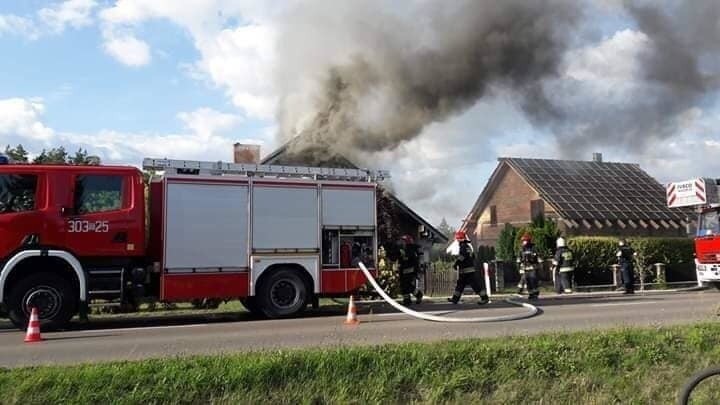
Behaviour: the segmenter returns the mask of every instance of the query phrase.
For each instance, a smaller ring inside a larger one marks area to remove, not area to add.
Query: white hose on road
[[[429,321],[440,322],[463,323],[494,322],[517,320],[526,319],[535,316],[539,313],[539,309],[533,305],[507,299],[505,301],[513,305],[519,306],[527,309],[528,311],[523,313],[489,317],[461,318],[446,317],[433,315],[415,311],[401,305],[393,299],[382,289],[363,263],[361,261],[359,265],[364,274],[374,288],[385,301],[396,309],[404,313],[413,317]]]

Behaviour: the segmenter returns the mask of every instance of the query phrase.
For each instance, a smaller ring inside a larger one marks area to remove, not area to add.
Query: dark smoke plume
[[[328,66],[324,73],[306,72],[320,79],[308,109],[309,122],[301,127],[297,127],[297,99],[285,99],[281,104],[280,119],[285,140],[300,133],[296,148],[303,149],[310,145],[328,145],[332,150],[346,154],[353,151],[377,151],[391,149],[419,135],[428,124],[443,121],[464,111],[495,88],[510,88],[518,97],[525,112],[539,119],[559,119],[563,114],[551,104],[543,89],[542,80],[556,76],[579,13],[575,1],[543,0],[468,0],[445,2],[429,2],[415,10],[383,15],[367,2],[351,2],[351,10],[340,10],[335,17],[344,23],[334,28],[349,32],[352,52],[349,59]],[[287,35],[290,41],[304,30],[323,30],[322,17],[311,13],[307,16],[295,14]],[[323,47],[323,43],[302,43],[306,47]],[[328,36],[336,35],[332,26],[326,28]],[[314,52],[308,51],[306,57],[312,57]]]
[[[614,86],[607,86],[602,68],[590,66],[597,83],[569,78],[566,71],[580,55],[577,50],[600,43],[581,44],[581,29],[594,17],[590,11],[584,16],[579,10],[593,10],[590,3],[571,0],[467,0],[463,1],[402,3],[396,7],[410,7],[387,11],[388,2],[358,1],[315,3],[295,9],[284,26],[286,31],[281,38],[281,70],[280,137],[285,140],[296,137],[291,151],[326,159],[327,149],[351,158],[360,153],[391,150],[419,135],[431,123],[442,122],[467,110],[483,97],[509,93],[540,132],[551,131],[562,155],[583,159],[590,148],[609,145],[634,152],[666,140],[681,131],[687,113],[720,88],[720,0],[664,2],[627,0],[621,7],[628,18],[636,23],[631,39],[636,40],[636,53],[610,63],[632,65],[637,72]],[[593,89],[598,83],[608,89]]]

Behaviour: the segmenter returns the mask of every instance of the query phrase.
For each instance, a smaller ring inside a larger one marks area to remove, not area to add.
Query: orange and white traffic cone
[[[354,302],[354,298],[351,294],[350,298],[347,316],[345,321],[344,322],[345,325],[355,325],[359,324],[359,321],[357,317],[357,312],[356,307]]]
[[[34,306],[31,311],[31,315],[26,334],[24,342],[29,343],[38,342],[42,341],[40,330],[40,323],[37,310]]]

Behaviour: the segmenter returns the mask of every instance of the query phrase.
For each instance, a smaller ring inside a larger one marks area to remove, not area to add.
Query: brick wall
[[[474,241],[479,245],[489,245],[494,246],[499,234],[507,222],[515,226],[521,226],[527,224],[531,221],[531,201],[539,199],[539,195],[514,171],[505,166],[500,174],[498,184],[479,217],[473,233]],[[557,214],[545,203],[545,218],[554,218]],[[496,206],[496,226],[491,223],[491,206]]]

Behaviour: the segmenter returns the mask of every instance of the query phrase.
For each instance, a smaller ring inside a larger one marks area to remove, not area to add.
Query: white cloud
[[[185,29],[192,37],[194,44],[201,56],[195,63],[182,65],[182,69],[192,78],[203,80],[225,91],[230,100],[247,115],[255,118],[268,119],[274,118],[277,99],[273,83],[273,77],[275,58],[276,32],[270,16],[287,6],[287,2],[280,3],[228,0],[190,0],[183,3],[183,7],[178,7],[176,1],[168,0],[145,1],[141,0],[119,0],[116,4],[101,11],[100,15],[105,33],[121,31],[132,35],[133,29],[144,22],[155,19],[166,19]],[[106,47],[117,36],[105,34]],[[233,28],[227,28],[228,23],[232,23]]]
[[[200,108],[191,112],[180,112],[177,117],[185,124],[186,130],[178,133],[131,133],[105,129],[91,133],[75,133],[51,129],[43,123],[44,101],[18,98],[0,99],[0,146],[22,144],[30,153],[38,154],[42,149],[63,146],[71,152],[80,148],[86,149],[92,154],[99,155],[106,163],[114,163],[139,165],[143,157],[161,157],[215,161],[219,160],[232,161],[232,146],[235,142],[260,144],[265,148],[273,147],[274,127],[260,128],[258,132],[244,137],[236,137],[231,133],[242,120],[236,115],[223,113],[207,108]]]
[[[44,111],[44,106],[42,100],[30,100],[19,98],[12,98],[8,99],[0,99],[0,135],[3,138],[19,137],[26,138],[36,141],[43,141],[51,139],[54,135],[54,131],[43,124],[40,119]]]
[[[56,33],[62,33],[67,25],[75,28],[79,28],[90,25],[93,23],[92,12],[97,5],[96,0],[68,0],[64,2],[51,7],[40,9],[37,14],[39,20],[51,30]]]
[[[104,45],[104,50],[110,55],[120,62],[128,66],[137,67],[147,65],[151,59],[150,48],[146,42],[140,40],[129,34],[119,34],[111,32],[105,34],[106,38]]]
[[[76,29],[91,25],[93,22],[93,11],[97,6],[96,0],[68,0],[48,7],[38,10],[34,16],[19,16],[12,14],[0,14],[0,35],[5,34],[21,36],[34,40],[39,38],[44,35],[55,34],[60,34],[69,26]]]
[[[274,117],[277,100],[275,94],[272,77],[275,55],[274,49],[275,39],[275,33],[272,27],[257,25],[248,25],[232,29],[224,29],[212,38],[199,41],[198,46],[202,57],[195,65],[196,71],[204,73],[215,85],[225,88],[228,95],[236,106],[244,110],[249,116],[266,119],[270,119]]]
[[[214,135],[223,133],[236,127],[243,120],[241,116],[233,114],[222,113],[209,108],[201,108],[191,112],[182,112],[178,114],[178,118],[185,123],[185,126],[201,137],[206,138],[210,138]]]
[[[24,36],[30,39],[36,39],[39,34],[31,19],[10,14],[0,14],[0,37],[4,34]]]
[[[584,47],[568,52],[565,58],[566,64],[565,79],[572,79],[583,83],[595,96],[600,97],[614,96],[623,97],[628,93],[636,90],[639,84],[638,80],[641,70],[639,58],[649,45],[649,38],[642,32],[626,29],[617,32],[611,37],[599,43]]]

